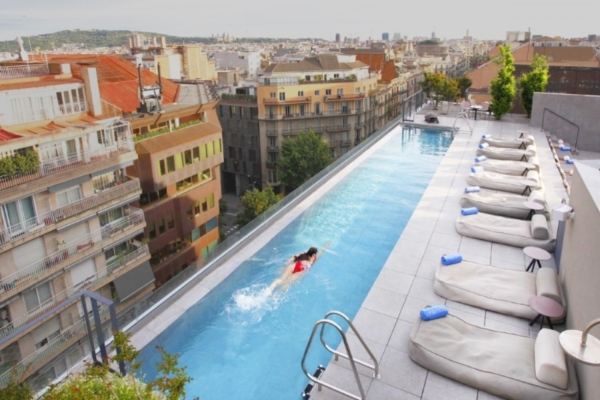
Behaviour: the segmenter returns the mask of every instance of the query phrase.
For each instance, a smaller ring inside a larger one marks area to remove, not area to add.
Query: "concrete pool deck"
[[[516,138],[516,132],[521,130],[531,133],[536,139],[547,200],[550,206],[556,206],[567,195],[544,134],[529,129],[528,120],[516,122],[479,119],[474,121],[475,133],[457,133],[406,227],[356,316],[353,323],[380,362],[380,379],[373,379],[369,370],[359,367],[359,371],[367,399],[379,400],[394,399],[424,399],[433,400],[456,399],[490,400],[497,397],[460,384],[422,368],[411,361],[408,355],[409,334],[421,308],[427,305],[444,304],[456,315],[470,322],[491,328],[535,337],[538,327],[530,328],[527,321],[448,301],[433,292],[434,271],[443,253],[460,252],[466,260],[508,268],[523,270],[529,261],[518,248],[463,237],[456,232],[454,225],[456,218],[460,213],[459,199],[466,185],[466,179],[482,134],[486,133],[503,138]],[[158,313],[139,323],[132,337],[132,343],[140,349],[152,340],[278,233],[386,141],[384,137],[340,172],[244,246],[213,272]],[[352,393],[359,393],[348,361],[331,361],[323,377],[325,381]],[[328,389],[313,392],[312,400],[349,398]],[[368,361],[355,336],[348,332],[348,337],[356,358]],[[454,118],[440,117],[441,125],[451,126]],[[553,259],[544,264],[555,266]]]

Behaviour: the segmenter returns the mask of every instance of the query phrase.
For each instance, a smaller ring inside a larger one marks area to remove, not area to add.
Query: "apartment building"
[[[74,55],[53,57],[54,62],[68,62],[75,75],[79,76],[85,65],[94,65],[98,71],[98,87],[101,100],[109,104],[112,112],[120,116],[130,124],[138,158],[127,168],[126,173],[139,179],[141,188],[141,195],[135,204],[145,215],[146,227],[143,234],[138,236],[137,240],[147,242],[151,253],[150,264],[158,287],[207,254],[219,241],[218,203],[221,196],[220,164],[224,161],[221,128],[215,109],[219,99],[212,82],[201,80],[183,80],[173,81],[161,78],[146,68],[137,69],[134,64],[118,56]]]
[[[247,77],[253,79],[257,78],[257,73],[260,71],[262,58],[260,52],[256,51],[216,51],[214,54],[214,59],[217,69],[238,69],[244,71],[247,75]]]
[[[137,238],[146,226],[143,210],[132,206],[141,193],[140,181],[126,172],[137,159],[130,122],[114,114],[109,104],[99,97],[98,70],[92,65],[81,65],[77,74],[72,71],[69,63],[13,63],[0,66],[0,387],[6,385],[12,371],[17,371],[22,380],[40,373],[50,376],[58,376],[83,356],[80,350],[65,354],[65,350],[84,337],[86,330],[83,307],[80,302],[67,303],[70,298],[85,289],[115,301],[118,310],[124,308],[154,288],[154,278],[149,264],[150,254],[148,246]],[[107,318],[106,309],[101,309],[101,318]]]
[[[275,63],[270,65],[259,80],[257,91],[258,113],[260,129],[261,153],[261,159],[263,175],[263,187],[272,186],[278,191],[280,183],[276,167],[282,141],[299,133],[311,130],[320,135],[329,143],[332,157],[336,158],[344,154],[355,145],[382,126],[385,115],[380,105],[383,98],[378,87],[378,75],[369,72],[369,66],[357,60],[355,55],[324,54],[317,56],[307,57],[299,63]]]

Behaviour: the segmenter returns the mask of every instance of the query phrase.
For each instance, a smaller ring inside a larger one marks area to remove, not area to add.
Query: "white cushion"
[[[539,161],[538,157],[534,156],[528,158],[528,163],[533,164],[537,166],[539,166]]]
[[[554,269],[549,267],[542,267],[538,272],[536,278],[536,294],[539,296],[544,296],[552,299],[562,305],[563,303],[560,291],[558,282],[557,275]]]
[[[537,171],[536,171],[531,170],[527,172],[527,176],[525,177],[529,180],[532,180],[536,182],[537,183],[539,183],[539,175]]]
[[[531,235],[534,239],[543,240],[548,240],[550,237],[547,220],[542,214],[537,214],[532,217],[531,224]]]
[[[532,191],[528,198],[528,201],[535,202],[541,205],[545,206],[546,204],[544,195],[542,191],[538,190],[533,190],[535,191]]]
[[[544,383],[563,389],[567,389],[569,377],[564,353],[559,343],[559,332],[548,329],[542,329],[538,334],[535,344],[535,373],[538,380]]]

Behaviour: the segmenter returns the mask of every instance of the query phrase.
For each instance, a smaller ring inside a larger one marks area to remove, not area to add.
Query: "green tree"
[[[305,133],[301,133],[294,139],[288,139],[283,142],[282,147],[282,157],[278,163],[278,170],[281,181],[286,187],[286,190],[297,188],[330,164],[333,161],[330,154],[328,143],[313,132],[311,131]]]
[[[459,97],[465,98],[465,100],[467,96],[466,92],[472,85],[472,81],[469,77],[464,76],[457,79],[457,83],[459,91]]]
[[[533,100],[533,96],[535,92],[545,92],[549,78],[549,69],[546,57],[535,54],[531,65],[532,71],[529,72],[522,75],[519,81],[519,86],[521,90],[521,101],[528,117],[531,117],[532,104]]]
[[[496,119],[500,119],[511,110],[516,93],[516,81],[514,75],[515,68],[514,65],[514,58],[511,53],[510,46],[500,46],[499,48],[501,55],[497,58],[496,62],[502,66],[498,73],[498,76],[491,81],[491,91],[492,101],[490,108]]]
[[[420,84],[423,91],[428,98],[433,98],[435,102],[435,107],[437,108],[439,99],[441,99],[445,80],[446,80],[446,76],[442,73],[438,73],[424,72],[424,79]]]
[[[245,192],[241,199],[244,210],[238,214],[235,222],[241,226],[245,225],[264,212],[279,201],[271,187],[267,187],[265,190],[261,191],[255,188],[251,191],[249,190]]]

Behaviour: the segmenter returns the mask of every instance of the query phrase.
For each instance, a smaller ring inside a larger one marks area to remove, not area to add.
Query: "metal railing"
[[[31,76],[48,75],[49,73],[49,69],[48,65],[44,64],[27,64],[29,65],[9,66],[4,66],[0,67],[0,79],[7,78],[15,78]]]
[[[51,211],[37,215],[37,216],[6,228],[0,228],[0,247],[18,240],[33,234],[43,227],[56,223],[93,208],[97,206],[140,189],[139,179],[135,178],[126,182],[119,184],[88,197]]]
[[[29,182],[36,179],[74,169],[78,168],[86,164],[103,161],[121,154],[134,151],[134,147],[133,140],[128,139],[126,140],[120,140],[111,146],[107,146],[93,151],[81,151],[78,153],[55,158],[42,160],[39,167],[35,171],[9,176],[0,177],[0,190],[5,189]]]
[[[316,322],[306,347],[301,363],[302,369],[304,373],[310,380],[318,385],[319,389],[323,386],[327,387],[339,393],[356,400],[364,400],[366,396],[359,377],[356,364],[358,364],[373,370],[373,378],[379,379],[379,364],[376,358],[354,326],[347,316],[340,312],[336,311],[331,311],[326,314],[324,318]],[[335,355],[336,362],[340,356],[349,360],[352,368],[353,374],[360,392],[360,397],[353,394],[326,382],[310,374],[306,369],[305,362],[313,341],[315,334],[319,328],[321,328],[320,337],[320,341],[326,350]],[[333,315],[341,317],[348,325],[370,357],[373,361],[373,365],[354,358],[348,343],[346,335],[340,326],[335,322],[328,318]],[[324,336],[324,331],[325,325],[329,325],[336,329],[343,341],[346,352],[345,354],[337,351],[330,347],[326,342]]]
[[[143,211],[132,207],[129,215],[112,222],[76,241],[65,244],[63,248],[29,266],[10,275],[0,279],[0,295],[5,293],[30,284],[34,281],[41,275],[68,261],[71,256],[75,256],[105,242],[109,242],[113,234],[126,229],[140,224],[145,221]]]
[[[86,103],[84,102],[77,102],[73,103],[63,104],[59,106],[59,109],[62,115],[85,112],[87,110]]]
[[[469,129],[471,136],[473,132],[473,127],[471,127],[470,120],[467,113],[465,112],[459,112],[455,117],[452,129],[456,131],[457,130],[459,130],[459,128],[456,128],[456,123],[459,118],[461,118],[465,120]]]
[[[62,292],[54,296],[45,303],[29,311],[24,315],[18,318],[13,319],[9,324],[0,329],[0,339],[4,338],[20,327],[25,325],[32,321],[38,316],[54,308],[72,296],[104,280],[128,265],[137,260],[150,254],[147,244],[142,246],[128,253],[121,257],[117,257],[109,262],[107,267],[95,273],[76,285],[68,288]]]
[[[352,124],[348,124],[346,125],[337,125],[329,126],[325,128],[328,131],[340,131],[349,130],[352,128]]]
[[[577,129],[575,143],[572,152],[576,154],[577,152],[577,148],[578,140],[580,129],[578,125],[553,111],[547,108],[544,108],[543,113],[543,115],[541,127],[541,131],[544,131],[544,125],[546,112],[548,112],[564,121],[573,126]]]

